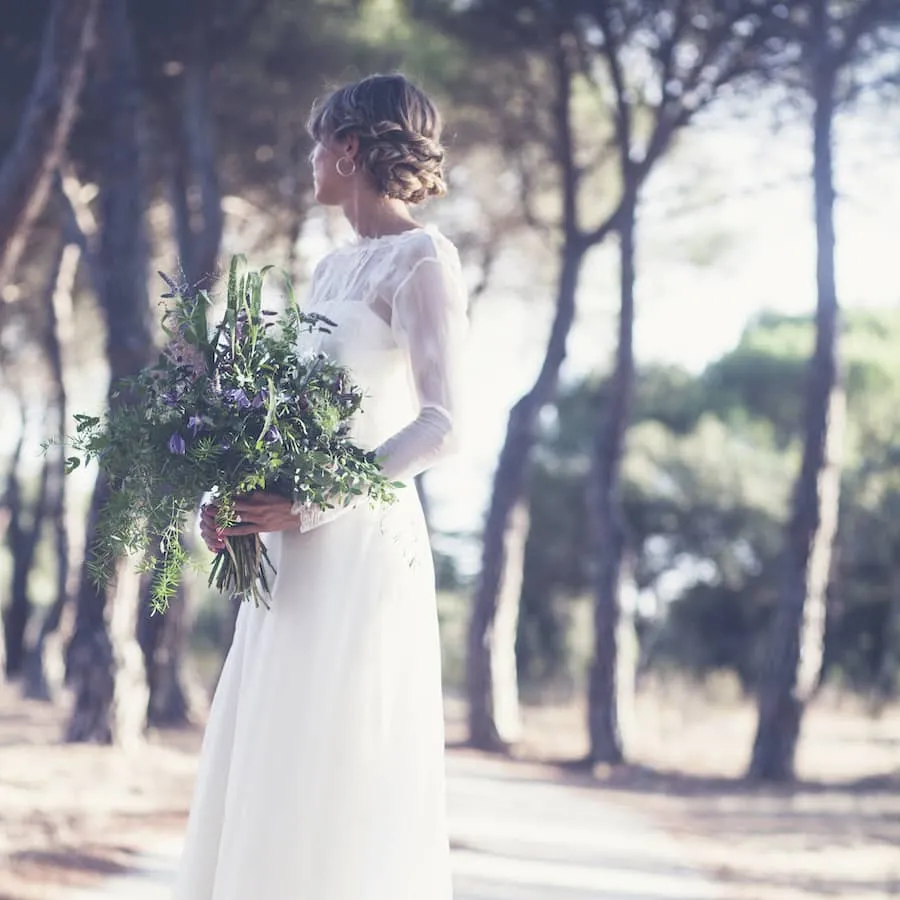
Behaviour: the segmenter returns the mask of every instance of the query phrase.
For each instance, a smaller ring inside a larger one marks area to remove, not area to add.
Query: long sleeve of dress
[[[433,255],[418,260],[396,289],[391,304],[391,328],[398,344],[408,351],[410,373],[419,407],[417,417],[382,444],[375,452],[384,475],[393,481],[408,481],[454,452],[459,442],[460,385],[462,378],[462,355],[467,328],[466,293],[457,265]],[[307,506],[300,510],[300,531],[304,532],[333,520],[348,510],[353,506],[324,510]]]

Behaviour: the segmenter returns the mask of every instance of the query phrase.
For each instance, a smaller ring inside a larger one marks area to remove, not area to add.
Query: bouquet
[[[287,311],[281,314],[262,308],[262,286],[274,267],[248,271],[241,256],[231,261],[224,317],[213,329],[209,323],[210,295],[159,273],[168,287],[162,325],[168,341],[157,362],[115,386],[105,418],[76,415],[76,433],[70,445],[82,455],[68,457],[68,471],[95,458],[111,486],[109,498],[100,513],[90,567],[95,581],[105,583],[124,554],[144,553],[139,569],[153,573],[151,597],[154,611],[165,612],[188,560],[181,536],[203,493],[212,490],[218,505],[217,524],[225,528],[235,524],[234,498],[256,490],[275,492],[296,502],[327,508],[366,495],[372,503],[392,501],[395,485],[382,476],[373,454],[355,445],[348,434],[351,420],[361,408],[363,396],[347,371],[322,355],[302,355],[297,348],[300,333],[331,330],[336,325],[322,316],[300,312],[288,287]],[[266,604],[273,567],[259,535],[231,536],[213,561],[208,583],[239,597]]]

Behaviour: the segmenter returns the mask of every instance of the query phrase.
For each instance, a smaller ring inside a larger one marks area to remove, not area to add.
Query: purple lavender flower
[[[184,455],[186,451],[186,444],[182,436],[178,432],[174,432],[170,438],[168,444],[168,448],[171,453],[179,455]]]
[[[194,415],[190,415],[188,422],[188,426],[191,430],[194,437],[202,427],[203,423],[201,417]]]
[[[256,409],[261,408],[265,403],[268,396],[268,392],[266,388],[262,388],[256,395],[251,402],[251,406]]]
[[[266,432],[263,439],[268,443],[273,443],[279,441],[282,439],[279,431],[275,425],[272,425]]]
[[[238,340],[243,340],[246,333],[247,323],[247,317],[246,313],[242,312],[237,315],[235,331]]]
[[[165,404],[170,407],[174,407],[178,404],[179,396],[177,392],[173,389],[167,391],[162,395],[162,399]]]
[[[239,409],[246,409],[250,407],[251,403],[245,391],[239,387],[234,389],[231,389],[226,392],[226,397],[237,405]]]
[[[183,335],[172,339],[164,349],[163,353],[173,365],[183,370],[193,380],[206,373],[206,362],[202,352],[198,347],[186,340]]]

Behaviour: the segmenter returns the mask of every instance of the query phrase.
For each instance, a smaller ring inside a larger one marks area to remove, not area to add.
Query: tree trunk
[[[0,610],[0,673],[6,673],[6,638],[3,620],[2,610]],[[0,507],[0,539],[5,538],[9,520],[8,510],[4,507]]]
[[[62,683],[62,651],[58,641],[50,640],[59,628],[67,602],[76,587],[71,582],[72,567],[67,515],[64,443],[68,418],[68,407],[64,368],[64,352],[70,341],[73,292],[81,254],[79,245],[63,240],[54,276],[47,288],[47,310],[48,318],[45,335],[45,351],[53,379],[53,396],[51,406],[55,408],[58,446],[51,457],[52,467],[47,513],[52,518],[53,540],[56,558],[56,596],[42,623],[34,644],[28,649],[23,670],[23,694],[32,699],[52,700]]]
[[[195,246],[194,254],[195,278],[211,284],[216,275],[224,222],[221,201],[221,189],[218,176],[214,137],[214,120],[209,85],[210,66],[205,51],[188,59],[185,73],[183,109],[184,113],[184,126],[194,182],[194,189],[198,198],[194,212],[197,223],[193,230]]]
[[[521,740],[522,728],[518,687],[517,640],[521,594],[523,585],[525,551],[530,529],[530,511],[526,498],[522,496],[510,514],[505,540],[505,571],[499,590],[491,637],[491,684],[493,688],[493,718],[499,735],[506,744],[513,744]]]
[[[620,488],[621,470],[625,447],[625,436],[630,414],[634,377],[633,336],[634,312],[636,187],[629,190],[633,200],[623,212],[620,227],[620,307],[617,351],[606,407],[602,413],[596,441],[589,494],[590,512],[596,550],[596,572],[594,606],[594,655],[588,685],[590,756],[593,763],[619,764],[624,758],[619,716],[619,702],[628,684],[628,677],[621,670],[624,659],[619,656],[618,637],[622,628],[629,623],[621,617],[622,564],[626,538]]]
[[[12,517],[12,509],[8,495],[9,484],[0,503],[0,542],[6,541],[9,527]],[[2,602],[0,602],[0,673],[6,674],[6,638]],[[20,438],[10,462],[10,474],[15,472],[21,453],[23,438]]]
[[[883,630],[882,651],[872,693],[870,708],[873,714],[880,715],[897,695],[900,688],[900,569],[895,566],[890,574],[890,592]]]
[[[139,649],[134,638],[135,627],[136,595],[139,582],[132,559],[123,559],[118,565],[115,578],[104,590],[92,582],[86,564],[83,568],[78,599],[75,629],[68,651],[75,692],[75,702],[65,735],[67,741],[129,745],[136,743],[142,734],[146,717],[147,690]],[[88,534],[94,534],[99,511],[108,497],[110,488],[105,478],[100,476],[93,496],[88,522]]]
[[[107,348],[112,384],[150,362],[153,346],[147,286],[148,252],[144,226],[143,125],[134,44],[125,3],[105,4],[100,24],[100,55],[97,92],[106,113],[105,153],[99,178],[101,221],[98,252],[99,295],[107,329]],[[82,573],[74,633],[68,652],[76,701],[66,738],[71,741],[130,743],[139,737],[146,723],[147,689],[140,649],[135,638],[139,581],[131,559],[120,562],[115,580],[105,589],[93,585],[86,570]],[[101,476],[95,489],[88,529],[90,547],[98,513],[110,487]]]
[[[210,94],[206,22],[198,22],[195,27],[183,74],[174,87],[171,105],[171,133],[177,138],[172,142],[171,185],[181,266],[188,281],[210,287],[215,279],[224,223],[214,137],[214,119]]]
[[[579,170],[575,157],[571,116],[572,72],[571,48],[564,36],[559,34],[553,57],[557,86],[554,110],[558,140],[557,154],[562,188],[564,237],[554,317],[541,370],[532,388],[518,401],[510,412],[505,439],[495,472],[482,543],[481,567],[473,597],[467,644],[467,685],[470,743],[479,749],[503,752],[519,737],[520,729],[515,653],[515,631],[509,632],[518,619],[524,548],[527,537],[527,511],[523,508],[527,470],[536,436],[537,419],[542,409],[554,399],[567,342],[575,314],[575,297],[582,262],[589,243],[579,229],[578,206]],[[606,231],[599,229],[593,242],[598,242]]]
[[[510,611],[510,604],[518,604],[516,585],[521,586],[521,562],[527,535],[527,519],[515,513],[523,501],[527,466],[533,446],[538,415],[543,407],[553,400],[566,350],[566,341],[575,315],[575,294],[584,250],[573,238],[564,249],[557,296],[556,312],[542,368],[532,389],[518,401],[510,413],[505,440],[494,477],[492,494],[484,532],[480,575],[476,584],[468,635],[467,686],[469,709],[469,739],[472,745],[485,750],[503,750],[519,736],[518,704],[515,674],[504,679],[508,696],[501,697],[497,694],[502,685],[493,681],[501,660],[513,658],[515,634],[509,634],[508,624],[517,620],[517,614]],[[506,627],[497,627],[502,598]],[[502,722],[497,715],[503,709]],[[505,639],[507,647],[498,646]]]
[[[816,343],[808,374],[802,466],[793,493],[791,516],[787,528],[783,576],[766,666],[761,685],[758,723],[749,772],[751,778],[783,782],[793,777],[795,755],[804,708],[820,678],[825,620],[825,600],[833,541],[837,525],[845,404],[838,363],[839,306],[836,293],[834,252],[832,134],[836,74],[828,47],[828,23],[824,3],[816,3],[813,26],[818,35],[814,74],[814,180],[817,251],[817,282]]]
[[[31,227],[43,209],[51,186],[53,174],[58,167],[76,114],[85,76],[88,54],[94,42],[95,23],[100,4],[99,0],[55,0],[51,8],[44,36],[39,68],[18,134],[0,169],[0,287],[8,283],[24,248]]]
[[[177,727],[197,722],[206,704],[206,693],[198,676],[188,660],[189,641],[193,623],[195,604],[191,595],[193,584],[189,581],[182,581],[165,614],[153,614],[147,599],[151,582],[147,577],[141,592],[141,603],[138,610],[137,637],[142,650],[149,691],[147,721],[149,725],[157,727]]]
[[[184,73],[174,93],[170,109],[172,132],[178,136],[172,147],[170,187],[182,269],[187,280],[208,287],[214,282],[223,228],[220,187],[216,167],[206,34],[207,22],[198,22],[194,27],[191,52],[187,55]],[[164,615],[151,615],[145,598],[150,588],[149,578],[141,592],[137,636],[142,649],[150,693],[147,715],[149,725],[168,727],[185,725],[195,721],[205,703],[205,695],[188,659],[189,641],[195,606],[191,583],[184,580]]]
[[[13,557],[10,604],[6,612],[5,630],[6,634],[6,674],[8,678],[18,677],[22,673],[26,652],[26,633],[33,609],[29,592],[29,581],[43,526],[46,508],[46,500],[53,461],[45,458],[41,471],[38,493],[32,504],[32,512],[26,528],[22,523],[21,512],[17,515],[18,522],[15,533],[11,532],[11,542]]]
[[[149,725],[157,727],[176,727],[197,722],[205,705],[206,695],[198,677],[187,661],[187,652],[193,620],[193,604],[176,595],[165,614],[152,614],[146,604],[139,610],[138,639],[143,653],[149,689],[147,720]],[[189,586],[183,583],[179,587],[179,595],[189,590]]]
[[[0,614],[0,672],[6,673],[6,641],[5,628],[3,622],[3,616]]]
[[[19,467],[25,442],[26,424],[24,409],[20,409],[20,432],[10,461],[3,498],[4,522],[4,534],[12,557],[13,569],[11,573],[10,594],[12,600],[12,589],[16,578],[15,573],[17,562],[21,555],[21,545],[24,539],[24,525],[22,521],[22,503]],[[12,602],[4,608],[0,608],[0,629],[3,633],[4,643],[3,653],[4,665],[4,676],[9,677],[15,670],[15,653],[10,645],[15,642],[10,630],[8,623],[12,610]]]

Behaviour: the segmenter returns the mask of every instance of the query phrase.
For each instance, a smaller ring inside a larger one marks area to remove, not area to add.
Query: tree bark
[[[583,252],[573,239],[564,251],[557,295],[556,312],[542,368],[531,390],[518,401],[510,413],[505,440],[494,477],[492,494],[484,532],[480,575],[476,584],[468,635],[467,684],[469,707],[469,739],[472,745],[485,750],[503,750],[519,736],[517,689],[514,678],[503,679],[509,694],[502,698],[497,694],[501,686],[493,680],[500,664],[494,658],[507,658],[514,653],[514,638],[507,628],[497,628],[502,597],[506,623],[518,619],[508,610],[511,603],[517,604],[516,585],[521,586],[521,560],[528,535],[521,516],[514,515],[523,500],[527,466],[534,443],[537,418],[542,408],[554,398],[561,366],[565,358],[567,337],[574,319],[576,290]],[[498,641],[513,641],[513,647],[500,648]],[[503,709],[502,723],[496,714]]]
[[[53,462],[46,458],[42,466],[37,496],[33,500],[31,512],[27,526],[23,523],[20,497],[20,510],[14,517],[15,527],[10,529],[10,543],[13,553],[13,560],[11,584],[11,600],[5,616],[6,648],[6,674],[8,678],[18,677],[22,671],[26,654],[26,633],[33,609],[29,592],[29,581],[44,522],[47,494]]]
[[[575,298],[582,261],[589,246],[603,240],[615,221],[616,212],[587,239],[579,227],[578,206],[579,170],[575,158],[571,117],[572,70],[567,41],[561,34],[557,42],[553,60],[557,81],[555,107],[558,161],[562,185],[563,239],[554,318],[541,369],[532,388],[516,403],[510,413],[505,437],[494,478],[482,542],[481,568],[473,596],[467,643],[467,686],[469,741],[475,748],[504,753],[520,734],[517,679],[515,669],[515,633],[509,627],[517,622],[522,573],[521,566],[527,534],[527,512],[519,508],[524,501],[527,470],[536,436],[537,419],[542,409],[555,398],[560,370],[566,355],[567,339],[575,317]]]
[[[194,27],[189,52],[186,56],[183,73],[175,87],[171,105],[172,133],[176,138],[172,143],[171,174],[171,189],[181,263],[186,280],[209,288],[215,279],[224,223],[215,149],[215,130],[209,83],[210,69],[207,29],[209,23],[197,22]]]
[[[0,673],[6,673],[6,638],[2,612],[0,610]],[[4,540],[7,532],[10,517],[8,508],[4,505],[0,505],[0,540]]]
[[[55,0],[51,8],[44,36],[39,68],[18,134],[0,169],[0,288],[9,282],[25,245],[29,231],[45,205],[55,172],[59,165],[77,112],[79,99],[84,84],[88,56],[94,42],[94,31],[100,0]]]
[[[815,3],[812,24],[814,36],[813,84],[814,102],[813,131],[815,215],[817,248],[817,283],[816,342],[808,373],[803,454],[800,472],[794,489],[790,519],[787,527],[783,576],[759,701],[758,722],[749,773],[752,779],[782,781],[792,779],[803,711],[819,680],[822,660],[826,593],[833,543],[837,525],[845,409],[845,401],[839,370],[838,347],[839,310],[835,279],[834,191],[832,149],[836,72],[828,36],[829,23],[824,1]]]
[[[99,178],[101,221],[98,251],[98,292],[107,330],[107,348],[112,384],[149,363],[153,350],[147,283],[148,253],[144,222],[143,123],[134,45],[126,4],[105,4],[100,24],[100,55],[97,92],[107,116],[102,167]],[[68,741],[130,743],[138,739],[146,723],[147,695],[145,674],[140,649],[135,638],[139,582],[131,559],[120,562],[115,580],[106,588],[94,585],[84,567],[79,588],[75,630],[69,646],[69,667],[75,692],[75,704],[67,733]],[[110,487],[101,476],[95,489],[88,528],[90,546],[98,514]]]
[[[6,667],[6,642],[5,629],[2,616],[0,616],[0,669],[5,675]]]
[[[132,745],[139,741],[145,729],[149,693],[140,649],[136,640],[137,598],[141,583],[132,558],[119,561],[115,576],[107,586],[99,587],[93,583],[86,564],[82,569],[74,633],[67,649],[68,663],[75,700],[65,735],[67,742]],[[88,535],[95,533],[99,512],[109,496],[110,486],[101,474],[94,491],[88,522]]]
[[[170,110],[172,133],[179,137],[172,144],[170,187],[181,264],[186,280],[208,288],[214,282],[223,228],[220,187],[216,165],[212,109],[209,91],[209,70],[206,22],[198,21],[193,27],[190,52],[186,56],[184,72],[173,94]],[[146,599],[151,583],[148,579],[141,593],[137,635],[143,654],[150,694],[147,713],[148,724],[163,727],[186,725],[196,720],[205,704],[205,695],[188,659],[189,639],[194,616],[195,599],[190,581],[183,581],[165,615],[150,615]]]
[[[873,714],[880,715],[896,696],[900,687],[900,569],[895,566],[890,573],[890,592],[883,630],[883,635],[881,656],[873,687],[870,709]]]
[[[596,550],[596,569],[594,599],[594,655],[588,684],[590,756],[593,763],[619,764],[625,758],[619,720],[619,701],[628,684],[627,674],[621,671],[624,659],[619,656],[619,634],[624,624],[621,607],[622,563],[626,540],[620,485],[621,471],[635,375],[633,347],[635,264],[635,235],[637,187],[625,185],[632,201],[622,214],[620,229],[620,309],[615,366],[611,377],[607,404],[602,416],[596,439],[589,494],[590,512]]]
[[[179,727],[197,722],[206,706],[207,696],[200,679],[189,660],[189,642],[194,620],[195,601],[192,581],[182,581],[165,614],[153,614],[148,598],[152,580],[147,576],[140,592],[136,635],[142,651],[149,692],[147,712],[147,724],[156,727]],[[184,541],[189,544],[191,539],[185,536]]]
[[[194,189],[198,197],[194,213],[197,223],[193,230],[195,246],[193,261],[196,274],[194,278],[211,284],[217,273],[217,264],[224,225],[214,137],[215,131],[209,84],[209,65],[207,53],[199,53],[188,60],[185,72],[183,110],[184,114],[184,126],[194,182]]]
[[[64,238],[59,249],[58,263],[47,290],[47,321],[44,344],[45,352],[52,375],[53,393],[50,403],[55,411],[57,445],[51,458],[52,467],[47,512],[52,519],[53,539],[56,558],[56,596],[42,623],[34,643],[28,649],[23,670],[23,694],[30,699],[52,700],[62,684],[62,650],[58,642],[51,639],[60,627],[64,610],[75,586],[71,582],[72,567],[67,514],[64,441],[68,419],[68,405],[65,381],[64,354],[70,340],[73,292],[81,255],[80,247]]]
[[[206,704],[206,695],[199,678],[188,663],[189,640],[193,622],[194,605],[186,595],[191,588],[183,582],[165,614],[152,614],[149,605],[144,601],[146,589],[141,591],[141,605],[138,611],[137,636],[143,655],[149,691],[147,715],[147,724],[156,727],[177,727],[197,722]]]
[[[22,501],[19,468],[25,441],[26,421],[23,408],[20,412],[20,431],[9,465],[3,499],[5,537],[9,547],[13,565],[10,583],[10,603],[0,611],[0,629],[2,629],[4,641],[3,655],[4,663],[4,675],[9,678],[16,673],[18,666],[17,653],[14,647],[16,639],[9,623],[10,617],[14,618],[13,610],[15,586],[17,579],[17,570],[20,566],[25,529],[22,519]]]

